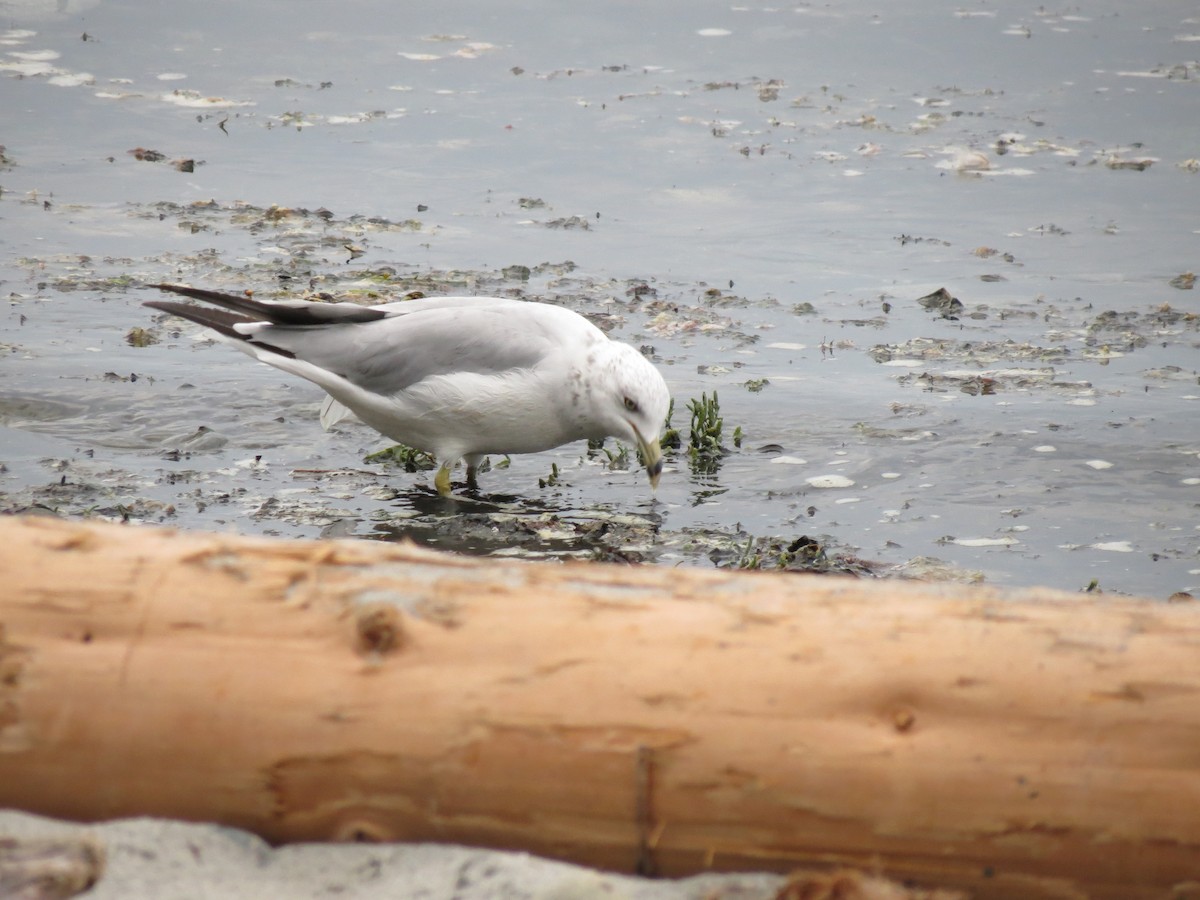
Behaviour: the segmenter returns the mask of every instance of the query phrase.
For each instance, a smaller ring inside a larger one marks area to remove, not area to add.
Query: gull
[[[213,305],[217,309],[173,301],[147,301],[144,305],[198,323],[257,360],[312,382],[327,392],[319,420],[326,429],[351,413],[388,438],[434,455],[439,465],[433,482],[440,495],[451,496],[450,472],[459,460],[465,461],[468,487],[475,488],[477,467],[486,455],[541,452],[577,440],[617,437],[639,448],[652,487],[657,487],[662,469],[660,438],[671,396],[659,371],[633,346],[612,340],[582,316],[553,304],[494,297],[447,297],[412,299],[373,306],[294,300],[270,301],[173,284],[149,286]]]

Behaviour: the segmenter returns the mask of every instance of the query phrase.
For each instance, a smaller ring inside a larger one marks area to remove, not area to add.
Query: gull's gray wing
[[[423,298],[369,307],[346,303],[322,303],[307,301],[258,301],[249,297],[163,283],[153,287],[217,305],[220,310],[169,301],[148,301],[148,306],[183,317],[210,328],[258,358],[321,383],[316,373],[287,365],[283,360],[298,360],[339,377],[367,391],[384,395],[399,393],[428,378],[463,373],[493,375],[536,367],[575,327],[598,333],[586,321],[547,305],[504,298],[472,297]]]
[[[545,321],[538,305],[513,302],[498,306],[463,305],[444,308],[432,306],[366,323],[302,327],[266,325],[255,328],[249,339],[281,350],[291,356],[338,375],[365,390],[384,395],[395,394],[431,377],[462,373],[493,375],[534,367],[560,343]]]

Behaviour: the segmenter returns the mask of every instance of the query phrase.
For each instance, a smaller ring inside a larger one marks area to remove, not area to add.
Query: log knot
[[[0,622],[0,752],[15,752],[27,749],[28,735],[23,726],[18,690],[27,664],[31,656],[30,649],[6,642],[4,624]]]
[[[903,707],[899,707],[892,712],[892,722],[896,731],[902,733],[910,731],[916,723],[916,714],[911,708]]]
[[[362,816],[352,816],[336,823],[331,834],[332,841],[340,843],[387,843],[396,841],[398,837],[393,831],[382,823]]]
[[[367,604],[357,609],[355,613],[355,650],[361,656],[377,658],[399,651],[407,644],[408,638],[401,613],[394,605],[379,602]]]

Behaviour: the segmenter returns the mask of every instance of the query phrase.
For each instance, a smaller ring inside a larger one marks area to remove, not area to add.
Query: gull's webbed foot
[[[442,464],[439,468],[435,476],[434,483],[439,494],[444,497],[448,497],[452,496],[452,490],[450,477],[451,467],[446,464]]]

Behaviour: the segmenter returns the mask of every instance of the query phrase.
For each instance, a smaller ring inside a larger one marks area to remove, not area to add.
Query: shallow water
[[[1063,11],[1021,4],[883,3],[786,6],[555,4],[353,4],[332,14],[324,5],[216,3],[164,8],[118,3],[0,3],[1,283],[9,304],[0,323],[0,455],[4,506],[282,535],[406,536],[466,552],[768,567],[797,560],[796,539],[814,537],[848,569],[877,571],[1165,596],[1200,586],[1200,311],[1189,278],[1198,258],[1200,23],[1175,2],[1112,2]],[[718,391],[729,454],[707,475],[677,454],[653,496],[642,476],[578,445],[515,460],[482,476],[483,494],[450,505],[430,493],[429,478],[363,461],[386,443],[359,426],[323,434],[316,422],[320,393],[141,308],[145,283],[165,280],[260,292],[507,292],[565,303],[654,354],[678,399],[674,425],[687,429],[686,400]],[[963,305],[944,314],[916,302],[943,287]],[[160,342],[131,347],[125,336],[140,326]],[[136,147],[165,154],[158,163],[130,154]]]

